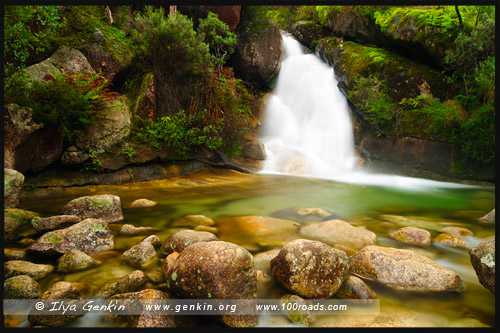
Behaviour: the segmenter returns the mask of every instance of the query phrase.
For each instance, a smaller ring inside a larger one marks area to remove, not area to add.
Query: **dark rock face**
[[[484,241],[470,251],[471,262],[475,270],[480,282],[484,287],[488,289],[494,294],[495,292],[495,238],[491,238]]]
[[[282,248],[277,256],[271,260],[271,270],[274,277],[285,287],[289,290],[301,296],[311,298],[327,298],[335,294],[347,277],[349,266],[349,259],[344,252],[333,248],[321,242],[299,239],[288,243]]]
[[[35,264],[27,261],[21,260],[13,260],[5,262],[4,267],[4,273],[7,278],[20,275],[27,275],[31,277],[36,280],[40,280],[44,278],[50,274],[55,268],[51,265],[39,264]]]
[[[254,83],[257,87],[264,88],[270,88],[271,82],[278,73],[280,68],[281,48],[281,37],[279,29],[258,13],[257,9],[248,7],[244,7],[241,22],[238,31],[238,42],[234,58],[235,66],[235,71],[245,80]]]
[[[120,197],[114,195],[104,194],[102,195],[86,196],[74,199],[69,202],[64,206],[63,211],[64,215],[75,215],[81,217],[82,219],[91,218],[98,218],[106,222],[112,223],[123,220],[123,216]]]
[[[29,211],[15,208],[6,208],[4,211],[4,231],[5,239],[8,241],[16,240],[22,238],[24,231],[28,230],[29,233],[32,228],[31,224],[33,219],[37,218],[38,214],[34,212]]]
[[[311,49],[315,48],[318,37],[328,35],[326,29],[319,24],[315,22],[311,21],[298,21],[292,25],[291,30],[292,35],[302,44]]]

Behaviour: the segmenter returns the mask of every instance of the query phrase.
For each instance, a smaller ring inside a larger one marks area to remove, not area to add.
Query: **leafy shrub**
[[[490,163],[495,161],[495,110],[493,106],[489,105],[485,105],[474,112],[472,114],[463,124],[461,129],[460,144],[463,152],[472,159],[484,163]]]

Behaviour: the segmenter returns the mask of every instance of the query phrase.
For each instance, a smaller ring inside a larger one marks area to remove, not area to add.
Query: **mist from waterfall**
[[[351,113],[346,98],[338,88],[334,70],[317,56],[310,53],[305,53],[301,44],[287,33],[282,33],[282,53],[281,67],[276,86],[266,105],[264,120],[261,136],[267,156],[261,173],[283,174],[335,180],[345,182],[396,187],[415,190],[420,188],[439,187],[461,187],[466,185],[441,182],[425,179],[372,173],[359,167],[354,143]]]

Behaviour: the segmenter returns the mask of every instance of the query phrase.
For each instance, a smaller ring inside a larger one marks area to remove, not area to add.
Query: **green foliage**
[[[495,161],[495,110],[493,106],[489,105],[485,105],[474,112],[472,114],[463,124],[460,138],[461,148],[464,153],[472,159],[478,161],[485,163],[490,163]]]
[[[449,32],[458,29],[458,19],[453,6],[441,6],[432,8],[418,7],[414,6],[412,7],[392,7],[377,11],[373,14],[376,24],[378,24],[382,31],[396,31],[399,27],[401,25],[411,21],[419,28],[432,28],[441,31]]]
[[[136,153],[135,149],[127,144],[128,145],[124,146],[121,152],[124,155],[130,160],[136,155]]]
[[[495,104],[495,75],[496,71],[495,64],[495,57],[489,57],[478,65],[473,76],[474,78],[474,91],[476,95],[480,98],[484,104]]]
[[[6,72],[9,76],[13,71],[40,60],[54,49],[54,39],[62,25],[60,11],[57,6],[5,6],[4,27],[4,43]]]
[[[220,20],[216,14],[209,12],[207,18],[199,20],[198,33],[204,41],[209,47],[210,51],[213,56],[213,61],[219,68],[223,66],[227,60],[234,52],[237,41],[236,34],[230,31],[229,27],[224,22]]]

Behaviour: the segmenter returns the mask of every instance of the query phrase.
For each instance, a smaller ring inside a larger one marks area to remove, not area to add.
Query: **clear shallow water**
[[[214,173],[201,173],[187,177],[116,186],[94,186],[63,189],[38,190],[24,197],[20,207],[49,215],[57,214],[66,202],[78,196],[105,193],[117,194],[121,197],[124,210],[125,222],[140,226],[153,226],[160,229],[159,236],[163,240],[176,229],[170,228],[172,221],[187,214],[203,214],[216,220],[220,239],[244,245],[254,253],[276,246],[285,235],[270,235],[270,240],[256,238],[254,231],[238,227],[225,217],[247,215],[268,215],[277,210],[293,207],[319,207],[334,212],[353,224],[363,226],[377,234],[377,244],[401,248],[407,247],[388,238],[387,234],[394,229],[408,225],[425,228],[435,236],[442,227],[453,225],[466,227],[474,232],[474,241],[494,234],[494,226],[481,225],[475,220],[494,207],[494,188],[428,188],[416,191],[366,185],[339,183],[326,180],[274,175],[245,175],[228,171],[218,171]],[[381,315],[376,318],[343,318],[321,317],[314,324],[318,326],[346,325],[367,326],[386,325],[405,326],[471,326],[494,325],[495,300],[493,295],[479,284],[466,251],[447,248],[432,247],[424,249],[414,249],[460,274],[465,283],[466,291],[460,295],[417,295],[392,291],[386,288],[371,284],[381,299]],[[144,236],[132,237],[116,237],[116,251],[104,253],[99,258],[104,264],[94,269],[65,276],[54,274],[41,282],[44,287],[57,280],[91,282],[91,290],[96,290],[103,284],[134,270],[120,261],[118,254],[141,240]],[[143,209],[128,209],[129,203],[138,198],[147,198],[158,202],[159,206]],[[280,317],[261,317],[260,326],[292,325]],[[107,325],[101,319],[83,317],[73,325],[80,326]],[[282,289],[276,288],[273,293],[283,293]]]

